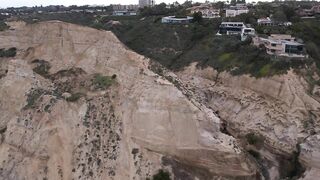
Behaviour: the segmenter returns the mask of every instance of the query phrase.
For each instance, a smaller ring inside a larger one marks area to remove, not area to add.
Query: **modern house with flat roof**
[[[237,16],[241,14],[248,13],[249,11],[248,7],[244,4],[238,4],[235,6],[231,6],[227,9],[226,10],[226,17],[233,17]]]
[[[222,22],[220,26],[219,25],[219,30],[217,34],[217,35],[221,35],[225,34],[228,35],[237,34],[241,34],[242,30],[242,29],[246,27],[244,23],[242,22]]]
[[[302,58],[307,57],[304,50],[304,44],[295,41],[295,38],[290,35],[280,34],[273,34],[266,38],[262,38],[257,36],[253,38],[253,44],[257,46],[264,45],[266,48],[266,52],[271,55],[281,56],[292,57],[298,57]]]
[[[222,22],[220,26],[219,25],[219,30],[217,33],[217,35],[241,35],[241,39],[242,41],[246,40],[249,36],[254,36],[255,34],[255,29],[248,27],[242,22]]]
[[[193,18],[193,17],[188,16],[186,17],[182,17],[170,16],[166,16],[168,17],[163,17],[162,19],[162,23],[167,24],[186,24],[192,22]]]

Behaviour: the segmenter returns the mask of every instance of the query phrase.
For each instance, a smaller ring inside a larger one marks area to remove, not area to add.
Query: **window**
[[[276,47],[276,44],[275,43],[271,43],[271,45],[272,47]]]
[[[286,45],[285,48],[285,52],[291,54],[289,53],[298,54],[302,54],[303,52],[303,46],[301,45]]]

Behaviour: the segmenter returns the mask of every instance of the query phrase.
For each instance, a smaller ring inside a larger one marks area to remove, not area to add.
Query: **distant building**
[[[147,7],[151,7],[155,5],[155,0],[139,0],[139,6],[140,8]]]
[[[320,14],[320,5],[316,5],[314,6],[310,9],[304,9],[300,8],[296,10],[296,13],[300,16],[305,18],[308,17],[313,17],[317,14]]]
[[[298,43],[300,42],[295,41],[295,38],[290,35],[280,34],[273,34],[266,38],[262,38],[257,36],[253,38],[253,44],[257,46],[264,45],[266,48],[266,52],[271,55],[281,56],[292,57],[303,57],[301,58],[307,57],[304,50],[304,44]]]
[[[139,9],[139,5],[128,5],[114,4],[115,5],[111,5],[113,10],[116,11],[133,10],[135,11]]]
[[[315,14],[320,14],[320,5],[315,5],[317,6],[313,6],[311,9],[311,11]]]
[[[113,12],[113,16],[134,16],[138,14],[134,11],[123,10],[121,11],[115,11]]]
[[[208,6],[204,6],[200,5],[201,6],[197,6],[186,9],[191,11],[190,12],[191,14],[199,12],[201,12],[203,18],[219,18],[220,16],[220,9],[216,9],[212,7]]]
[[[162,23],[167,24],[186,24],[192,22],[193,18],[194,17],[188,17],[190,16],[184,17],[169,16],[167,17],[163,17],[162,19]]]
[[[238,4],[235,6],[231,6],[227,9],[226,10],[226,17],[233,17],[237,16],[241,14],[248,13],[249,11],[248,7],[244,4]]]

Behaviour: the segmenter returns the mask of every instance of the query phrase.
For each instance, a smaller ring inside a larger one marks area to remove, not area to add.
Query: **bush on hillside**
[[[9,28],[5,22],[1,21],[0,22],[0,31],[3,31],[8,29]]]
[[[111,86],[115,81],[115,77],[117,76],[111,76],[113,77],[107,76],[103,76],[100,74],[96,74],[93,79],[92,82],[96,89],[100,89],[104,90]]]
[[[171,180],[170,175],[168,172],[162,170],[162,169],[160,170],[159,170],[157,174],[153,175],[153,180]]]
[[[0,57],[15,57],[16,55],[16,51],[18,50],[14,47],[8,49],[7,50],[5,49],[0,49]]]
[[[247,142],[252,145],[262,145],[264,142],[264,138],[261,136],[254,133],[249,133],[245,136],[247,141]]]
[[[71,95],[71,96],[65,99],[69,102],[75,102],[79,100],[80,98],[84,96],[82,93],[74,93],[72,94]]]

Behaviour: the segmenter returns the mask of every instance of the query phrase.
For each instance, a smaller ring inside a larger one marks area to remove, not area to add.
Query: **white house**
[[[173,16],[169,16],[167,17],[163,17],[162,19],[162,23],[167,24],[185,24],[190,23],[193,19],[194,18],[189,16],[185,17],[179,17]]]
[[[241,39],[242,41],[246,40],[249,36],[254,36],[255,34],[255,29],[248,27],[242,22],[222,22],[219,28],[217,35],[241,35]]]
[[[258,25],[268,25],[266,26],[270,25],[273,25],[273,21],[268,17],[266,18],[261,18],[257,20]]]
[[[290,22],[275,22],[271,19],[268,17],[266,18],[261,18],[257,20],[258,25],[269,26],[290,26],[293,24]]]
[[[235,6],[231,6],[227,9],[226,10],[226,17],[233,17],[237,16],[241,14],[248,13],[249,11],[248,7],[244,4],[238,4]]]

